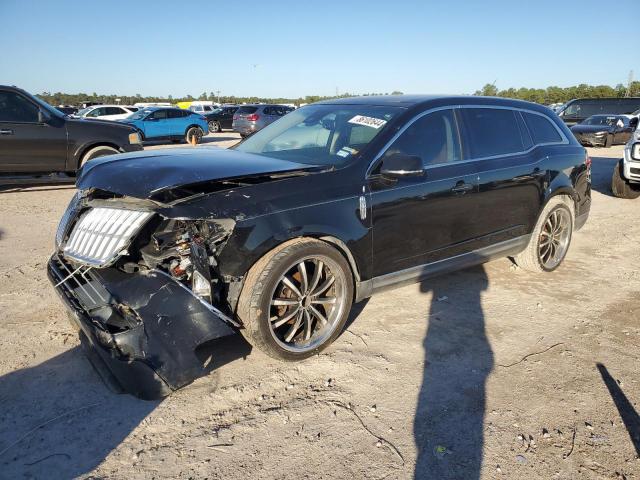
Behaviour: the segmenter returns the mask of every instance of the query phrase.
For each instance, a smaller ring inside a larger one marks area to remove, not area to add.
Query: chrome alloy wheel
[[[282,348],[294,352],[306,352],[323,344],[334,332],[344,310],[346,290],[346,279],[343,272],[333,260],[324,256],[305,257],[290,266],[280,278],[271,296],[269,319],[269,327],[274,339]]]
[[[538,257],[541,264],[546,270],[553,270],[563,259],[568,249],[571,235],[571,222],[570,213],[567,209],[561,208],[557,208],[550,213],[544,224],[540,234],[538,246]]]

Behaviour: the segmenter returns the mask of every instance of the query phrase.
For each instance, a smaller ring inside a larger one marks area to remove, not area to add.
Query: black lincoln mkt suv
[[[145,151],[98,158],[86,163],[77,182],[78,191],[60,222],[55,241],[56,249],[48,265],[49,275],[94,361],[122,388],[143,398],[160,397],[192,381],[205,370],[194,352],[199,344],[239,332],[252,344],[277,358],[299,361],[327,347],[341,332],[353,303],[391,286],[419,281],[436,274],[508,256],[527,271],[552,272],[562,263],[574,234],[587,220],[591,200],[590,159],[563,122],[550,109],[528,102],[496,98],[428,96],[385,96],[342,99],[317,103],[295,110],[229,150],[209,148]]]

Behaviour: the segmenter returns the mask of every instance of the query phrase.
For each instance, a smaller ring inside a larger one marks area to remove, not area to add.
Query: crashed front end
[[[587,147],[601,147],[606,146],[606,143],[609,132],[605,130],[599,130],[601,131],[574,132],[574,135],[580,144]]]
[[[77,192],[61,221],[56,234],[56,249],[48,264],[48,275],[57,292],[67,307],[71,323],[79,332],[81,342],[94,366],[105,382],[117,389],[147,399],[160,398],[185,385],[207,372],[206,360],[198,354],[198,347],[209,341],[236,333],[239,324],[233,318],[232,309],[226,302],[229,285],[217,272],[217,256],[236,225],[232,219],[176,219],[167,217],[158,203],[91,189]]]

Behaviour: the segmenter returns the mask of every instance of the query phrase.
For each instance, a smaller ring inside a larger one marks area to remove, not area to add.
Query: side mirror
[[[154,117],[150,116],[147,117],[143,120],[146,121],[157,121],[158,119]]]
[[[637,142],[631,145],[630,155],[633,160],[640,161],[640,143]]]
[[[380,172],[383,177],[396,178],[414,176],[419,176],[423,175],[424,171],[421,158],[417,156],[400,153],[394,153],[384,158],[382,163]]]
[[[39,110],[38,113],[38,123],[48,123],[48,122],[51,118],[51,117],[49,113],[43,110]]]

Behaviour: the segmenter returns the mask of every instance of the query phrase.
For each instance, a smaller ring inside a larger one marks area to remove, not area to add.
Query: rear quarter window
[[[554,143],[561,142],[562,138],[550,120],[543,116],[526,112],[522,112],[523,117],[530,133],[535,144]]]
[[[509,109],[485,108],[464,108],[460,110],[464,121],[464,129],[472,158],[480,158],[514,153],[523,151],[524,147],[515,112]]]

